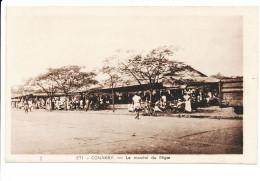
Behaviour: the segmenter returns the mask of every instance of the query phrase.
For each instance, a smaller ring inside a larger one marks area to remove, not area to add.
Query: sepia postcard
[[[5,162],[96,162],[119,163],[230,163],[257,164],[258,76],[258,7],[98,7],[76,6],[6,6],[4,14],[5,18],[4,58],[1,63],[5,66],[5,111],[5,129]]]

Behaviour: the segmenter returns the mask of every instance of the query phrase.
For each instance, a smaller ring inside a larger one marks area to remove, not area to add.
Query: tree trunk
[[[114,98],[114,90],[112,86],[112,102],[113,108],[113,112],[115,112]]]
[[[153,90],[151,88],[150,91],[150,98],[149,102],[150,100],[149,105],[149,113],[151,116],[152,112],[151,108],[152,104],[152,94]]]
[[[65,101],[64,106],[64,110],[67,111],[68,104],[67,106],[68,103],[67,100],[68,96],[69,95],[65,94]]]
[[[51,94],[50,101],[50,111],[52,111],[52,96]]]

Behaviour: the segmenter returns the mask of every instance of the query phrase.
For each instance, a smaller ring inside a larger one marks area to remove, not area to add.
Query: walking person
[[[137,92],[135,96],[133,96],[132,100],[134,109],[136,114],[135,119],[139,119],[139,112],[141,109],[141,98],[138,94]]]

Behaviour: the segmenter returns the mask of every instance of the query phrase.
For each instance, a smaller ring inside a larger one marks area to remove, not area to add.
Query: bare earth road
[[[34,110],[27,115],[21,110],[12,110],[12,123],[11,148],[12,154],[230,154],[242,154],[243,146],[242,120],[216,119],[183,118],[163,117],[147,117],[141,116],[139,120],[134,119],[134,115],[123,115],[103,114],[83,112],[78,111],[72,112],[59,111],[47,112],[43,110]]]

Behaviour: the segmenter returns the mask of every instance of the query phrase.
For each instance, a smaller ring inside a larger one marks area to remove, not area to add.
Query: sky
[[[228,76],[232,76],[243,75],[243,34],[242,17],[238,16],[226,16],[176,15],[170,9],[136,8],[107,8],[73,7],[8,7],[6,19],[6,59],[7,71],[10,73],[8,78],[11,82],[11,85],[21,84],[26,79],[45,72],[48,67],[59,67],[67,65],[80,65],[85,66],[88,71],[101,67],[104,59],[114,55],[118,49],[124,50],[132,50],[137,53],[150,50],[162,46],[171,46],[176,47],[178,51],[174,54],[174,59],[185,62],[201,72],[209,76],[219,72]],[[124,57],[124,53],[120,56]]]

